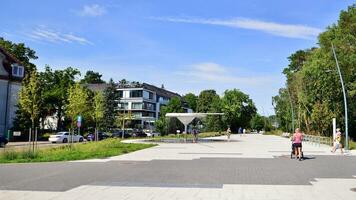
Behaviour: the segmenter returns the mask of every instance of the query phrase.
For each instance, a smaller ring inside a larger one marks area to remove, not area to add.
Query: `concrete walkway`
[[[55,200],[64,199],[146,199],[260,199],[314,199],[319,200],[335,199],[356,200],[356,193],[351,190],[356,187],[356,159],[355,152],[345,155],[330,153],[330,147],[322,145],[303,144],[304,153],[307,159],[303,161],[292,160],[289,158],[290,152],[290,141],[285,138],[275,136],[249,135],[242,137],[233,134],[231,142],[172,144],[164,144],[148,149],[106,159],[98,159],[72,162],[0,165],[0,199],[51,199]],[[292,173],[298,170],[298,174]]]

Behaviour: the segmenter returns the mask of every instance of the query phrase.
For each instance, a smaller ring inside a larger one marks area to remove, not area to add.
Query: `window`
[[[155,108],[156,110],[155,104],[146,102],[144,102],[143,109],[154,111],[155,111]]]
[[[143,97],[143,91],[141,90],[131,90],[130,93],[130,98],[134,98]]]
[[[142,103],[132,103],[132,109],[142,109]]]
[[[119,98],[123,98],[123,91],[121,90],[117,92],[119,93],[118,94]]]
[[[23,77],[24,75],[24,70],[23,66],[19,66],[18,64],[13,64],[12,67],[12,75],[16,77]]]
[[[119,109],[123,109],[127,110],[128,108],[128,103],[127,102],[123,102],[118,104]]]

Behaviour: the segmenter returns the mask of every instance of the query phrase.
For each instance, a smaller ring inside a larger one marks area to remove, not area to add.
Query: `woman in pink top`
[[[294,136],[293,134],[293,139],[295,150],[295,154],[297,157],[298,159],[298,156],[300,161],[301,159],[301,152],[302,144],[303,136],[301,131],[298,127],[295,131]]]

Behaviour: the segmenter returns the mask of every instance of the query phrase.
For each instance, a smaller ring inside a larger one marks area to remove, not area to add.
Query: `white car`
[[[146,132],[144,133],[148,136],[146,137],[153,137],[160,136],[160,133],[154,132]]]
[[[83,142],[84,140],[83,136],[77,134],[71,135],[69,135],[69,132],[57,132],[56,134],[52,135],[49,137],[49,141],[53,143],[67,143],[72,141],[74,142]],[[72,140],[71,139],[72,137]]]

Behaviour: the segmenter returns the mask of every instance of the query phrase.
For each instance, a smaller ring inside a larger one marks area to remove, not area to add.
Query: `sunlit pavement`
[[[306,160],[300,161],[290,159],[290,141],[285,138],[274,136],[252,135],[241,136],[233,135],[230,142],[180,143],[161,144],[155,147],[112,158],[70,162],[25,164],[14,164],[0,165],[0,199],[300,199],[356,199],[356,193],[351,190],[356,187],[356,158],[354,150],[344,156],[339,152],[332,154],[329,146],[304,143],[303,149]],[[227,137],[218,137],[223,140]]]

